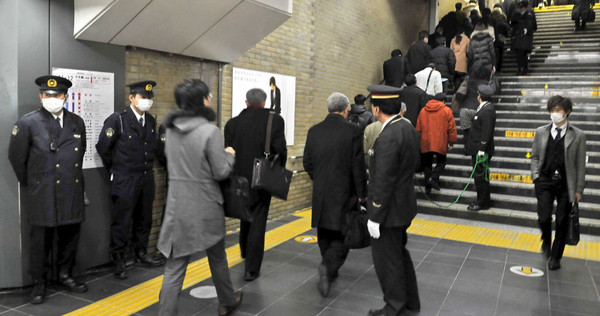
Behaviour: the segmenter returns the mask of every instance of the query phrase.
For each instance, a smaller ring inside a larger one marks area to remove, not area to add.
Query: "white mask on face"
[[[65,101],[64,99],[52,98],[45,98],[43,99],[42,100],[42,104],[45,109],[49,112],[53,114],[57,114],[56,113],[61,111],[64,106]]]
[[[565,119],[565,117],[560,113],[554,112],[550,114],[551,119],[554,124],[558,124],[562,123]]]
[[[145,112],[149,110],[152,106],[153,102],[153,100],[149,99],[138,99],[137,102],[137,106],[136,106],[140,111]]]

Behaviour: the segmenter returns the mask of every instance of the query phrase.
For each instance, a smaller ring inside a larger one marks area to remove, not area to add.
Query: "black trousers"
[[[349,248],[346,247],[344,243],[344,236],[340,231],[336,231],[323,228],[317,228],[318,243],[322,258],[322,262],[327,268],[327,274],[330,281],[336,278],[338,274],[338,271],[344,263],[349,253]]]
[[[119,177],[115,176],[113,180],[113,193],[112,195],[113,207],[111,229],[111,238],[110,249],[111,253],[124,253],[130,241],[136,250],[146,250],[152,224],[152,209],[155,193],[155,186],[154,177],[152,173],[139,176]]]
[[[477,198],[476,202],[479,206],[484,207],[489,207],[491,202],[490,193],[490,182],[485,180],[486,176],[489,181],[489,170],[486,172],[484,169],[482,164],[478,164],[473,177],[475,181],[475,183],[477,194]],[[475,166],[477,155],[472,155],[472,162],[473,166]],[[488,154],[488,158],[487,162],[489,165],[493,156]]]
[[[421,158],[425,179],[426,181],[430,179],[434,181],[438,181],[445,168],[446,164],[446,155],[441,154],[436,152],[427,152],[425,153],[421,153]],[[434,155],[436,158],[436,166],[432,169],[433,159]]]
[[[515,51],[517,62],[518,69],[521,70],[528,69],[528,59],[527,55],[528,51],[526,50],[515,50]]]
[[[407,239],[407,235],[406,231],[408,227],[399,227],[387,228],[380,226],[380,237],[377,239],[371,239],[372,243],[372,251],[373,261],[376,273],[384,295],[384,300],[386,304],[384,308],[385,315],[390,316],[400,315],[406,309],[417,312],[420,311],[420,303],[416,275],[409,251],[406,247]]]
[[[55,227],[31,226],[30,237],[30,273],[34,282],[42,282],[46,280],[46,276],[52,266],[51,253],[56,235],[57,254],[56,263],[60,273],[71,273],[76,260],[76,252],[80,235],[80,223],[77,224],[63,225]]]
[[[553,205],[555,198],[557,203],[556,214],[556,230],[554,242],[551,249],[551,257],[557,259],[562,258],[565,246],[568,226],[568,218],[571,208],[566,180],[554,180],[540,177],[535,181],[535,192],[538,202],[537,206],[538,218],[538,223],[540,227],[542,235],[542,240],[550,244],[552,240],[552,219]]]
[[[503,57],[504,51],[504,47],[495,46],[496,62],[496,71],[499,72],[502,70]]]
[[[257,200],[251,208],[253,217],[253,222],[240,221],[240,231],[239,240],[242,258],[245,258],[245,271],[254,272],[260,272],[261,267],[264,254],[264,249],[266,225],[271,198],[270,194],[263,191],[259,191]]]
[[[586,29],[587,17],[580,17],[579,19],[575,20],[575,25],[577,30]]]

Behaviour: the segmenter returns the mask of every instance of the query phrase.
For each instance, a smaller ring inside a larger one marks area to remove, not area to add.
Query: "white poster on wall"
[[[245,100],[246,92],[251,89],[256,88],[260,88],[267,94],[267,98],[265,108],[272,109],[279,113],[283,117],[285,124],[285,129],[286,143],[289,146],[294,144],[294,133],[296,82],[296,77],[265,72],[233,67],[232,90],[232,117],[238,116],[240,112],[246,108]],[[274,78],[276,88],[274,91],[270,85],[271,78]],[[280,95],[280,102],[277,102],[277,95]]]
[[[95,147],[105,119],[114,112],[114,73],[100,72],[61,68],[52,68],[52,74],[58,76],[63,77],[71,81],[73,85],[68,91],[69,97],[66,107],[69,111],[78,115],[83,118],[86,128],[86,138],[87,144],[83,162],[83,169],[96,168],[104,166],[97,152]]]

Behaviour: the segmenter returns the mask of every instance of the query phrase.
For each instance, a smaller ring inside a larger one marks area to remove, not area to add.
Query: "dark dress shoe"
[[[238,291],[234,293],[236,298],[235,304],[231,306],[219,306],[218,309],[218,315],[220,316],[224,316],[231,315],[231,314],[236,308],[240,306],[243,296],[243,295],[242,291]]]
[[[372,309],[368,311],[368,316],[385,316],[385,313],[383,309]]]
[[[152,267],[156,267],[161,266],[164,264],[164,260],[155,258],[151,256],[144,252],[137,252],[135,258],[135,262],[138,263],[142,263]]]
[[[548,265],[548,269],[551,270],[557,270],[561,268],[560,261],[560,259],[551,258],[549,261]]]
[[[88,288],[86,284],[79,282],[72,277],[72,276],[68,274],[63,274],[65,275],[59,275],[60,284],[67,288],[68,291],[78,293],[83,293],[88,291]]]
[[[115,278],[123,280],[123,279],[127,279],[128,277],[125,266],[125,262],[123,261],[119,261],[121,262],[116,262],[115,265],[116,265],[114,273]]]
[[[30,303],[33,304],[41,304],[45,301],[46,289],[45,282],[35,282],[34,285],[31,295]]]
[[[252,281],[256,279],[260,276],[260,272],[256,272],[246,271],[245,273],[244,280],[247,281]]]
[[[543,255],[546,260],[550,258],[551,254],[551,250],[550,243],[545,241],[542,243],[541,250]]]
[[[323,297],[327,297],[330,289],[330,281],[327,273],[327,269],[326,265],[322,264],[319,267],[319,275],[320,275],[318,284],[317,285],[319,292]]]
[[[478,211],[483,209],[485,208],[482,208],[479,204],[475,203],[470,203],[467,209],[470,211]]]
[[[436,180],[431,180],[430,183],[431,186],[434,190],[439,191],[440,191],[440,186],[438,181]]]

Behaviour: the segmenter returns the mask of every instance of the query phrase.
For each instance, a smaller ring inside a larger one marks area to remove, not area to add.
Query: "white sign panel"
[[[251,89],[256,88],[262,89],[267,95],[265,108],[271,108],[271,91],[270,80],[272,76],[275,79],[276,85],[280,92],[280,104],[281,110],[280,114],[283,118],[285,123],[285,130],[286,142],[288,146],[293,145],[294,141],[295,103],[296,81],[296,77],[233,67],[232,90],[232,117],[238,116],[240,112],[246,108],[245,100],[246,92]]]
[[[96,168],[104,166],[95,148],[100,133],[105,119],[114,112],[114,73],[100,72],[82,70],[59,68],[53,68],[52,74],[69,79],[74,85],[68,90],[69,98],[66,106],[69,111],[78,115],[83,118],[86,128],[86,137],[87,145],[83,163],[83,169]]]

